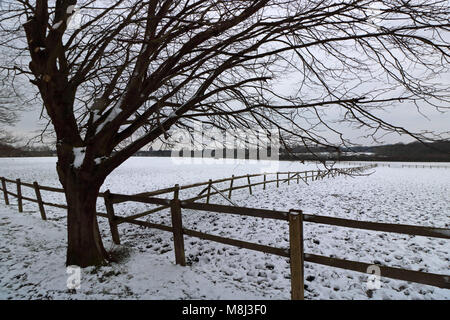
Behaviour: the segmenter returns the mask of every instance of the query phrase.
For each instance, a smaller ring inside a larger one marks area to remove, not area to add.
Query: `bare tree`
[[[0,84],[0,143],[9,144],[13,143],[18,142],[18,138],[13,136],[6,128],[12,126],[17,122],[19,118],[18,114],[22,109],[21,101],[18,94],[14,92],[11,88],[5,85]]]
[[[29,60],[28,67],[18,63],[4,67],[10,72],[27,76],[37,88],[57,136],[58,174],[68,202],[68,240],[67,263],[82,266],[99,264],[108,258],[99,235],[95,212],[99,189],[108,175],[137,151],[168,133],[175,127],[190,128],[192,120],[201,120],[219,129],[258,128],[279,130],[285,145],[294,140],[305,145],[339,146],[348,143],[328,117],[332,109],[340,111],[340,121],[362,128],[375,139],[380,131],[408,134],[418,139],[433,139],[427,132],[411,132],[382,117],[379,111],[390,105],[402,102],[439,108],[449,103],[448,84],[436,82],[437,76],[449,72],[449,1],[431,0],[180,0],[130,1],[21,0],[4,6],[1,15],[3,38],[10,37],[3,45],[16,52],[19,61]],[[72,28],[69,22],[77,5],[83,14],[78,27]],[[324,128],[339,138],[337,143],[324,138]],[[279,83],[293,89],[288,92]]]

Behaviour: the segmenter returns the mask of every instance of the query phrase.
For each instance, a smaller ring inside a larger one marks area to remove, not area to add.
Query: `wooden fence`
[[[378,163],[378,166],[383,167],[402,168],[419,168],[426,169],[424,168],[431,169],[450,169],[450,166],[431,164],[400,164],[382,163]]]
[[[450,169],[450,165],[445,165],[445,163],[441,164],[435,163],[426,164],[422,163],[415,163],[417,164],[410,163],[404,164],[406,163],[386,162],[387,163],[381,162],[365,162],[367,163],[362,162],[340,161],[335,162],[340,165],[348,165],[361,166],[366,165],[371,163],[375,164],[379,167],[401,168],[406,168],[439,169]]]
[[[180,187],[176,186],[137,194],[135,195],[146,197],[172,193],[178,190],[185,190],[204,186],[201,192],[194,197],[185,200],[195,201],[205,198],[208,204],[211,197],[215,195],[219,195],[227,199],[230,203],[234,204],[231,200],[233,190],[246,189],[252,194],[252,187],[263,185],[264,191],[267,184],[274,183],[279,187],[283,182],[289,185],[292,180],[303,181],[306,183],[329,177],[334,177],[342,175],[355,174],[377,166],[372,164],[367,166],[324,170],[312,170],[297,172],[282,172],[270,173],[250,174],[220,179],[186,185]],[[3,191],[5,204],[9,205],[9,194],[17,199],[19,212],[23,212],[23,200],[37,203],[42,219],[46,221],[46,215],[45,206],[67,209],[67,205],[43,201],[40,191],[46,191],[60,193],[64,193],[64,189],[60,188],[39,185],[38,182],[28,183],[23,182],[19,179],[13,180],[4,177],[0,177],[2,186],[0,189]],[[164,205],[126,218],[118,218],[117,224],[130,221],[168,208],[168,206]],[[33,189],[37,198],[35,199],[28,197],[22,195],[22,187],[27,187]],[[219,190],[215,185],[226,182],[230,182],[229,188]],[[12,192],[7,189],[7,183],[11,183],[16,185],[17,193]],[[245,179],[247,184],[237,186],[234,182]],[[263,181],[250,183],[252,178],[263,177]],[[97,216],[108,218],[108,214],[104,212],[97,212]],[[105,193],[100,192],[98,197],[105,198]],[[228,196],[224,196],[226,192],[228,192]],[[271,179],[267,178],[274,177]]]
[[[304,270],[303,265],[305,261],[329,266],[366,273],[371,264],[304,253],[303,248],[303,223],[307,222],[331,225],[343,227],[385,232],[391,232],[411,235],[450,239],[450,229],[360,221],[324,216],[305,214],[298,210],[290,210],[289,212],[234,206],[192,202],[188,200],[180,200],[175,191],[173,199],[164,199],[151,197],[131,196],[110,193],[108,198],[110,211],[109,216],[112,221],[117,221],[113,208],[113,204],[129,201],[162,205],[171,208],[172,227],[143,221],[127,220],[128,223],[161,230],[173,233],[176,263],[185,266],[184,235],[266,253],[290,258],[291,276],[291,299],[303,299],[304,277]],[[182,209],[190,209],[201,211],[256,217],[263,219],[273,219],[287,221],[289,225],[289,248],[278,248],[250,242],[222,237],[184,228],[182,224]],[[450,276],[409,270],[378,265],[381,271],[381,275],[390,278],[425,284],[450,289]],[[118,236],[117,224],[111,234]]]
[[[185,256],[184,236],[189,236],[233,246],[289,258],[291,273],[291,299],[304,299],[304,261],[349,270],[366,273],[371,264],[305,253],[303,246],[303,226],[305,222],[376,231],[397,233],[446,239],[450,239],[450,229],[360,221],[331,217],[306,214],[299,210],[282,211],[242,207],[238,206],[231,201],[232,191],[237,189],[246,188],[252,194],[252,187],[262,185],[264,190],[267,184],[275,182],[278,188],[283,182],[288,184],[293,180],[304,181],[321,179],[343,174],[351,174],[364,171],[377,165],[322,171],[287,172],[267,173],[239,176],[183,186],[175,185],[174,187],[133,195],[114,194],[108,191],[101,194],[104,199],[107,213],[98,213],[99,216],[108,218],[112,236],[113,242],[120,245],[120,237],[117,226],[121,223],[128,223],[169,232],[173,234],[175,258],[176,263],[182,266],[186,265]],[[182,209],[255,217],[263,219],[273,219],[289,222],[289,248],[280,248],[223,237],[185,228],[182,221]],[[12,180],[1,178],[5,201],[9,205],[8,195],[17,196],[19,201],[26,200],[38,202],[43,220],[46,212],[40,209],[45,205],[54,206],[61,208],[66,206],[43,202],[38,190],[61,192],[61,189],[40,186],[36,183],[32,184],[27,184]],[[403,269],[377,265],[384,277],[408,281],[450,289],[450,276]],[[160,206],[142,213],[126,217],[116,216],[113,205],[129,201]],[[150,214],[170,207],[171,219],[171,226],[147,222],[137,219]],[[184,200],[180,200],[180,190],[204,186],[197,196]],[[32,199],[21,196],[20,186],[34,187],[37,199]],[[232,205],[210,204],[210,198],[214,195],[219,195],[230,201]],[[7,191],[6,182],[17,184],[17,194]],[[229,188],[220,190],[214,185],[229,181]],[[236,180],[245,179],[247,184],[237,186],[233,184]],[[154,196],[171,193],[171,199],[159,198]],[[251,178],[263,177],[263,181],[251,183]],[[205,197],[205,203],[194,202]],[[275,175],[277,179],[267,179],[271,175]]]

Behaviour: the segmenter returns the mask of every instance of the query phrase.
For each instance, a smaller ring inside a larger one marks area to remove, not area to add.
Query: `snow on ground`
[[[111,244],[107,220],[99,218],[106,248],[118,252],[124,257],[122,263],[100,268],[82,269],[82,289],[72,294],[65,289],[67,276],[64,266],[65,244],[65,222],[63,210],[47,208],[48,221],[41,221],[35,204],[26,202],[24,215],[12,211],[13,207],[0,206],[0,249],[2,253],[0,263],[0,298],[109,299],[113,298],[150,299],[290,299],[290,273],[288,259],[192,238],[185,236],[185,247],[188,266],[184,268],[175,265],[171,233],[125,224],[119,226],[122,246]],[[242,206],[283,210],[300,209],[306,213],[333,216],[368,221],[399,223],[450,228],[450,169],[394,168],[382,167],[370,171],[372,175],[356,177],[339,177],[304,183],[283,183],[278,189],[274,183],[264,191],[261,186],[253,188],[253,196],[246,189],[233,191],[233,201]],[[305,223],[305,252],[434,273],[450,274],[450,244],[448,240],[361,230]],[[277,167],[244,161],[230,164],[217,163],[179,164],[168,158],[132,158],[114,172],[106,181],[103,190],[109,189],[113,192],[131,194],[172,186],[249,173],[316,169],[317,165],[288,162],[279,162]],[[366,287],[368,275],[351,271],[305,263],[305,299],[450,299],[450,290],[384,278],[381,281],[381,289],[368,291]],[[286,222],[248,217],[183,210],[183,225],[188,228],[219,235],[284,248],[288,248],[288,226]],[[0,176],[29,182],[35,180],[44,185],[59,186],[55,170],[55,158],[15,159],[0,159]],[[153,206],[131,203],[116,205],[116,213],[126,216],[146,210]],[[170,225],[170,217],[167,210],[146,217],[147,221]],[[62,195],[44,192],[44,201],[64,203]],[[182,199],[194,196],[200,189],[181,192]],[[212,199],[213,203],[229,204],[217,194]],[[98,200],[98,208],[104,212],[103,201]],[[23,192],[33,194],[31,189]]]
[[[129,248],[122,253],[122,263],[99,268],[91,267],[83,269],[81,275],[81,286],[77,293],[67,289],[67,283],[68,275],[64,266],[65,260],[65,249],[66,233],[64,225],[50,221],[42,221],[38,217],[28,214],[19,214],[3,204],[0,204],[0,232],[2,240],[0,244],[0,268],[1,272],[0,285],[0,299],[114,299],[118,298],[135,299],[243,299],[254,299],[258,297],[232,287],[213,282],[201,274],[196,273],[188,268],[184,268],[173,264],[167,256],[158,256],[151,252],[140,252],[136,249]],[[117,254],[121,253],[120,248],[116,248]]]

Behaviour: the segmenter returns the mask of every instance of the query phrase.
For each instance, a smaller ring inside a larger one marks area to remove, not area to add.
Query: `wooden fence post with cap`
[[[1,178],[2,183],[2,187],[4,195],[5,204],[8,205],[9,205],[9,200],[7,191],[6,182],[4,177]]]
[[[35,181],[33,184],[36,196],[37,201],[42,219],[45,220],[46,220],[46,215],[44,205],[42,199],[38,182]]]
[[[303,240],[303,216],[301,210],[289,210],[289,220],[290,258],[291,280],[291,300],[304,300],[304,263]]]
[[[176,263],[182,266],[186,265],[185,257],[184,244],[182,225],[181,204],[179,198],[179,190],[180,188],[178,184],[176,184],[174,192],[174,199],[170,203],[171,210],[172,228],[173,233],[174,247]]]
[[[117,217],[115,216],[113,203],[111,194],[109,190],[104,191],[104,201],[107,212],[108,219],[112,237],[114,243],[118,245],[120,245],[120,238],[118,230]]]
[[[23,212],[23,202],[21,188],[21,180],[19,179],[16,180],[17,188],[17,192],[18,206],[18,210],[19,212]]]

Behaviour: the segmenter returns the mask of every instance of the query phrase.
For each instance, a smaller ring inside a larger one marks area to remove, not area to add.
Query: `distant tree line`
[[[378,146],[362,146],[351,148],[344,148],[339,150],[322,147],[310,147],[298,146],[287,149],[280,149],[280,160],[324,161],[395,161],[430,162],[450,162],[450,142],[446,141],[433,142],[435,143],[424,144],[420,142],[415,142],[407,144],[402,143]],[[134,156],[161,157],[169,157],[173,155],[172,150],[151,150],[147,151],[139,151]],[[201,153],[195,153],[191,151],[191,157],[201,156],[205,158],[205,155],[216,158],[222,158],[231,153],[224,149],[216,154],[215,150],[205,150]],[[234,148],[234,159],[240,158],[249,159],[251,155],[257,154],[257,158],[261,159],[258,152],[247,149],[243,152],[239,152]]]
[[[0,157],[41,157],[56,156],[56,151],[52,150],[48,146],[30,147],[27,146],[23,147],[16,147],[10,144],[4,142],[0,142]]]
[[[398,161],[421,162],[450,162],[450,142],[446,141],[441,141],[428,144],[417,142],[406,144],[402,143],[378,146],[365,146],[343,149],[338,152],[334,149],[330,149],[322,147],[310,147],[309,150],[302,146],[294,147],[288,150],[281,148],[279,156],[280,160],[325,161]],[[46,146],[32,147],[15,147],[8,143],[0,142],[0,157],[23,157],[56,156],[56,151]],[[142,150],[137,152],[134,156],[147,157],[170,157],[176,154],[182,157],[182,154],[174,152],[171,150],[150,150],[146,151]],[[216,154],[216,150],[205,150],[201,153],[191,151],[190,157],[196,157],[200,156],[205,157],[222,158],[232,153],[224,149]],[[233,158],[250,159],[251,155],[257,155],[257,159],[261,159],[259,152],[253,150],[245,149],[244,152],[233,149]]]
[[[397,161],[420,162],[450,162],[450,142],[446,141],[440,141],[426,144],[420,142],[415,142],[407,144],[402,143],[378,146],[365,146],[350,148],[344,148],[338,151],[321,147],[313,148],[309,148],[309,152],[305,147],[294,147],[289,152],[284,149],[281,153],[280,158],[284,160],[291,160],[295,159],[306,160],[323,160],[346,161]]]

